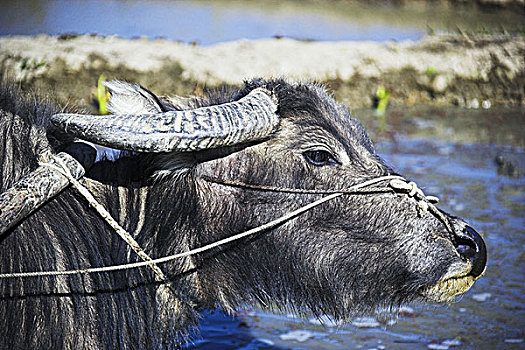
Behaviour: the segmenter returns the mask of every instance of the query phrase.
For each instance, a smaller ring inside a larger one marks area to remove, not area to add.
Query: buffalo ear
[[[107,90],[111,96],[109,100],[108,107],[109,114],[134,114],[155,113],[164,112],[166,111],[158,97],[148,90],[139,85],[116,80],[114,80],[103,83]]]

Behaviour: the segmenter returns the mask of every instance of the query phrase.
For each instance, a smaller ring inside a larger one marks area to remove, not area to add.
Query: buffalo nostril
[[[485,269],[487,258],[486,247],[482,238],[474,229],[469,226],[466,226],[456,239],[456,249],[461,257],[471,262],[472,266],[472,270],[469,274],[475,278],[481,275]]]
[[[472,245],[470,241],[466,241],[462,242],[458,242],[459,244],[456,248],[460,255],[461,256],[469,260],[473,259],[476,253],[475,246]],[[460,241],[462,240],[461,238]]]

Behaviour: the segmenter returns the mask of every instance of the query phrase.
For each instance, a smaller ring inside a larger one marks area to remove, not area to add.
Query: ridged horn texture
[[[41,165],[36,169],[22,178],[6,191],[0,195],[0,235],[30,214],[51,198],[59,193],[69,184],[69,180],[63,175],[48,166]],[[77,160],[67,153],[61,152],[54,157],[61,159],[61,165],[53,158],[45,154],[42,155],[42,161],[46,162],[58,168],[62,168],[62,164],[66,166],[74,178],[79,179],[84,175],[85,170]]]
[[[82,139],[112,148],[143,152],[195,151],[234,145],[245,142],[258,140],[271,134],[279,124],[279,117],[276,113],[277,109],[277,100],[273,93],[263,88],[257,88],[244,97],[235,102],[183,111],[173,111],[151,114],[134,115],[130,114],[123,114],[99,116],[75,114],[57,114],[52,116],[51,120],[57,126]]]

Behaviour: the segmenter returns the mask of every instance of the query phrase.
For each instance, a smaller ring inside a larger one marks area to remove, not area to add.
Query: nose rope
[[[58,166],[52,164],[48,164],[41,159],[41,164],[64,175],[72,183],[74,188],[96,209],[99,214],[144,261],[133,263],[69,270],[0,273],[0,279],[41,277],[50,276],[73,275],[87,274],[125,270],[148,266],[155,272],[157,281],[166,281],[166,277],[158,267],[157,264],[195,255],[224,245],[243,238],[249,236],[261,233],[284,223],[326,202],[341,196],[345,193],[361,193],[359,190],[370,185],[392,179],[401,178],[398,176],[387,176],[373,179],[354,185],[344,191],[336,191],[315,201],[305,205],[293,211],[287,213],[271,221],[254,228],[217,241],[204,246],[181,253],[167,256],[160,258],[152,259],[141,249],[128,232],[126,232],[96,200],[84,186],[70,175],[67,167],[61,162],[57,162]],[[381,191],[384,192],[391,190],[387,188],[367,190],[368,193]],[[296,190],[305,194],[304,190]],[[250,185],[244,184],[244,188]],[[285,191],[281,188],[280,192]],[[321,192],[314,191],[318,194]],[[260,188],[268,188],[264,186]]]
[[[253,185],[245,183],[207,177],[200,177],[210,182],[235,187],[239,187],[257,190],[310,194],[329,194],[324,197],[312,202],[271,221],[249,230],[217,241],[210,244],[181,253],[154,259],[148,256],[134,240],[111,216],[94,198],[85,187],[78,182],[71,174],[63,162],[57,161],[60,167],[41,161],[41,164],[64,175],[72,184],[88,201],[95,208],[99,214],[144,261],[133,263],[71,270],[0,273],[0,279],[86,274],[126,270],[146,266],[150,267],[154,272],[157,281],[166,282],[166,277],[158,267],[157,264],[197,254],[254,234],[260,233],[284,223],[324,203],[346,194],[371,194],[391,192],[406,194],[417,201],[418,213],[422,213],[428,210],[439,218],[451,233],[454,233],[447,219],[432,203],[437,202],[437,198],[432,196],[425,196],[422,190],[413,182],[409,182],[401,176],[391,175],[374,178],[340,190],[313,190],[286,188],[271,186]],[[389,187],[370,188],[371,185],[379,183],[390,180]]]
[[[407,181],[404,177],[396,175],[389,175],[387,176],[377,177],[346,189],[325,190],[305,189],[290,188],[275,186],[249,184],[244,182],[228,180],[207,176],[200,176],[206,181],[224,185],[234,187],[265,191],[304,194],[331,194],[335,193],[350,194],[365,194],[388,193],[394,192],[396,193],[405,194],[416,201],[416,208],[419,218],[428,211],[434,215],[438,220],[442,222],[448,231],[453,235],[454,231],[449,221],[434,204],[439,202],[439,198],[435,196],[426,196],[423,191],[419,188],[415,182]],[[365,188],[372,185],[386,180],[390,180],[389,185],[391,187]]]
[[[437,217],[445,226],[450,233],[454,235],[454,231],[450,223],[450,222],[434,204],[439,202],[439,198],[434,196],[426,196],[423,191],[419,188],[415,182],[408,182],[403,178],[401,179],[395,179],[391,180],[389,184],[394,190],[399,193],[404,193],[410,197],[415,199],[417,203],[416,207],[420,218],[425,212],[429,211]]]

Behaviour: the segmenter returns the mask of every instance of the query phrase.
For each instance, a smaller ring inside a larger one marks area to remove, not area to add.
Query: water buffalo
[[[61,113],[52,103],[25,97],[9,86],[0,88],[0,158],[0,194],[37,167],[40,154],[62,152],[78,138],[118,150],[111,157],[101,156],[80,181],[152,259],[181,253],[260,226],[298,208],[335,193],[344,193],[287,221],[256,234],[198,254],[156,265],[163,271],[161,280],[149,267],[99,273],[0,279],[0,348],[60,348],[83,349],[112,348],[171,348],[180,346],[198,328],[199,310],[221,308],[229,313],[246,303],[275,311],[331,316],[344,322],[357,315],[395,311],[401,304],[417,300],[445,303],[468,290],[485,269],[486,257],[484,241],[465,221],[438,210],[414,183],[380,177],[398,175],[378,156],[363,127],[318,84],[256,79],[246,82],[239,90],[210,92],[202,98],[161,98],[140,86],[112,81],[107,86],[111,94],[111,116],[89,116]],[[75,189],[69,187],[8,228],[0,237],[0,273],[81,269],[142,261]],[[348,190],[354,185],[381,178],[359,194]]]

